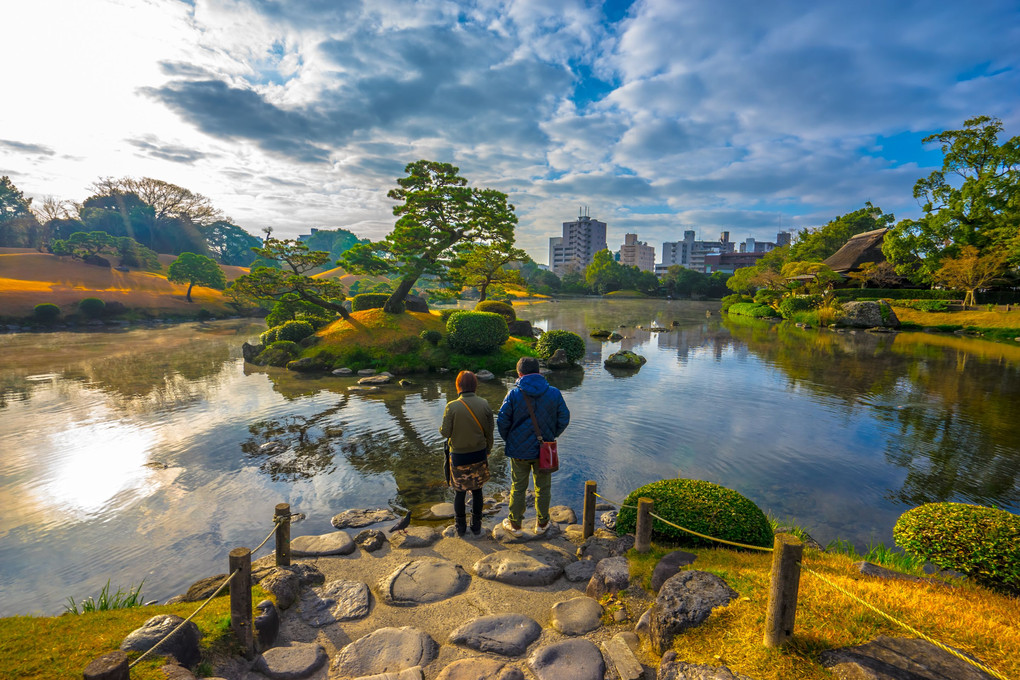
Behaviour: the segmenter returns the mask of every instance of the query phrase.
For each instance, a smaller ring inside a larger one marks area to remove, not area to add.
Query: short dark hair
[[[521,357],[517,364],[517,371],[519,375],[524,375],[538,373],[540,372],[540,368],[538,359],[534,357]]]
[[[461,371],[456,378],[455,382],[458,393],[475,392],[477,388],[477,379],[475,374],[470,371]]]

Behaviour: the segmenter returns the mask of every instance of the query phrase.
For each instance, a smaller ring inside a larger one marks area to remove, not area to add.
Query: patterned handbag
[[[449,450],[449,444],[447,441],[447,463],[449,467],[449,473],[447,479],[448,485],[459,491],[469,491],[480,489],[490,477],[486,452],[486,459],[478,462],[466,465],[452,465]],[[462,400],[458,399],[467,409],[469,413],[484,434],[484,429],[468,404]]]

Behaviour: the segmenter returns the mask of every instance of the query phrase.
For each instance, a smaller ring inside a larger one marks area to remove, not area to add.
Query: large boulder
[[[655,653],[662,654],[671,648],[675,635],[689,628],[698,626],[708,618],[714,608],[727,605],[739,595],[719,577],[711,573],[699,571],[684,571],[668,579],[662,586],[651,611],[649,631],[650,641]]]
[[[643,364],[647,362],[646,358],[629,350],[622,350],[612,354],[604,360],[604,366],[607,368],[630,369],[639,369]]]
[[[518,319],[508,323],[508,329],[511,336],[516,337],[535,337],[535,333],[530,321]]]
[[[266,348],[262,343],[252,344],[244,341],[242,348],[242,353],[244,361],[251,363],[254,362],[255,358]]]
[[[405,310],[413,312],[427,313],[430,312],[426,299],[420,296],[408,294],[405,298],[404,302]]]
[[[662,657],[657,675],[657,680],[754,680],[750,677],[740,674],[734,673],[728,668],[724,666],[714,667],[687,663],[679,660],[674,650],[670,650]]]
[[[620,556],[607,558],[598,562],[595,571],[586,588],[586,595],[597,600],[606,595],[614,595],[628,587],[630,578],[629,569],[629,563],[626,557]]]
[[[986,680],[989,676],[966,662],[957,658],[924,640],[912,638],[895,638],[880,636],[869,643],[853,647],[828,650],[821,653],[820,662],[840,680],[941,680],[945,678],[956,680]]]
[[[155,653],[171,656],[184,666],[191,667],[200,661],[199,641],[201,634],[196,624],[190,621],[167,640],[159,642],[185,621],[182,617],[167,614],[153,617],[146,621],[142,627],[130,633],[121,643],[120,648],[123,652],[133,651],[144,652],[156,645]]]
[[[844,314],[836,323],[841,326],[856,328],[865,328],[884,327],[895,328],[900,326],[900,322],[892,308],[886,301],[850,301],[842,304]]]

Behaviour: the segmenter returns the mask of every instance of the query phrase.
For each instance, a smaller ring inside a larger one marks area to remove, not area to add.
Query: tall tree
[[[263,240],[249,233],[242,228],[225,220],[219,220],[207,225],[199,225],[198,228],[208,245],[211,252],[224,264],[239,266],[250,266],[256,257],[251,248],[262,246]]]
[[[468,188],[466,179],[458,175],[459,169],[451,164],[425,160],[420,160],[406,165],[407,176],[396,180],[399,186],[387,193],[389,197],[400,202],[392,209],[398,219],[392,231],[382,241],[356,245],[346,252],[338,263],[350,272],[370,274],[396,273],[400,278],[396,288],[384,305],[384,311],[391,313],[403,312],[403,301],[419,278],[425,274],[444,275],[457,257],[456,246],[462,242],[479,242],[512,241],[517,218],[504,193],[490,189]]]
[[[0,177],[0,222],[9,220],[18,217],[30,215],[31,198],[25,198],[23,192],[16,187],[7,175]]]
[[[84,260],[104,252],[112,252],[117,246],[117,240],[105,231],[93,231],[89,232],[74,232],[65,240],[57,240],[52,243],[52,253],[58,255],[67,255]]]
[[[524,280],[519,271],[505,267],[510,263],[522,261],[528,257],[526,252],[513,246],[513,241],[496,241],[489,244],[480,244],[470,249],[466,255],[464,264],[458,269],[465,285],[479,288],[481,302],[486,299],[487,290],[493,283],[524,285]]]
[[[966,291],[963,303],[965,307],[976,305],[975,291],[991,284],[1001,276],[1006,266],[1007,251],[1000,249],[981,255],[976,247],[969,245],[961,247],[959,257],[944,257],[940,268],[933,273],[934,281],[949,288]]]
[[[146,177],[138,178],[126,177],[118,179],[102,178],[92,185],[91,189],[98,195],[110,195],[117,191],[136,194],[143,202],[153,208],[155,220],[170,218],[186,219],[197,224],[207,224],[222,218],[222,213],[213,207],[209,198],[185,188],[162,180]]]
[[[965,246],[973,246],[981,256],[1002,249],[1020,260],[1020,233],[1017,226],[1020,222],[1020,135],[999,144],[998,136],[1002,129],[1002,121],[985,115],[965,120],[963,129],[946,131],[925,137],[923,143],[940,142],[943,155],[943,167],[915,183],[913,193],[925,214],[917,220],[902,220],[884,241],[883,252],[897,267],[898,273],[911,276],[920,282],[933,283],[944,258],[957,258]]]
[[[169,265],[167,272],[167,278],[170,282],[182,284],[187,283],[186,301],[190,303],[192,290],[195,285],[199,285],[221,290],[226,287],[226,280],[225,275],[215,260],[206,256],[188,252],[184,252],[179,255],[176,260]]]
[[[296,295],[300,299],[336,313],[346,319],[351,316],[342,303],[345,298],[343,286],[337,281],[313,277],[310,273],[330,261],[330,255],[324,251],[311,251],[307,245],[295,240],[278,240],[267,236],[264,246],[252,249],[261,259],[277,261],[282,268],[257,267],[248,274],[240,277],[233,282],[230,289],[236,295],[266,301],[277,301],[289,294]]]
[[[585,269],[584,276],[585,282],[591,291],[601,295],[620,289],[622,284],[623,268],[615,259],[613,255],[607,248],[595,253],[591,262]]]
[[[806,228],[799,231],[796,240],[790,247],[790,259],[797,261],[822,261],[834,254],[854,235],[892,226],[895,217],[891,214],[886,214],[878,207],[872,205],[869,200],[864,207],[853,212],[839,216],[822,226],[814,229]]]

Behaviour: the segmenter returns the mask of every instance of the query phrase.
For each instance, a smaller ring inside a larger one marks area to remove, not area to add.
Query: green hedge
[[[102,315],[106,308],[106,304],[102,299],[94,297],[89,297],[81,300],[78,304],[78,311],[86,316],[94,318]]]
[[[278,327],[276,339],[282,341],[299,342],[313,334],[315,331],[313,325],[307,321],[293,320],[285,323]]]
[[[898,519],[893,531],[894,542],[907,551],[926,559],[937,566],[963,573],[979,584],[1013,593],[1020,593],[1020,516],[1001,510],[973,505],[954,503],[931,503],[909,510]]]
[[[268,365],[280,367],[284,366],[298,355],[300,351],[300,347],[294,342],[288,341],[275,341],[263,350],[256,358],[254,363],[257,365]]]
[[[34,306],[34,314],[36,319],[46,322],[55,320],[60,316],[61,312],[60,308],[56,305],[52,303],[42,303]]]
[[[536,344],[536,348],[540,357],[547,359],[551,357],[557,349],[564,349],[567,358],[572,364],[579,361],[585,356],[585,342],[578,334],[564,330],[556,329],[547,331],[540,336]]]
[[[442,338],[442,334],[438,331],[429,329],[431,330],[424,330],[418,335],[422,340],[434,346],[438,345]]]
[[[388,294],[365,293],[363,294],[355,295],[352,301],[352,311],[357,312],[372,309],[382,308],[390,295]]]
[[[280,326],[276,326],[268,329],[260,335],[260,342],[263,346],[267,347],[277,340]]]
[[[496,300],[487,300],[478,303],[474,306],[475,311],[494,313],[498,314],[504,318],[508,324],[517,320],[516,313],[512,305]]]
[[[721,300],[722,305],[720,310],[725,313],[733,304],[744,303],[748,303],[754,300],[749,296],[738,294],[724,296]]]
[[[958,300],[963,299],[965,292],[957,291],[922,289],[869,289],[851,288],[838,290],[834,293],[841,301],[854,300],[901,299],[911,300],[915,299],[938,300]]]
[[[632,492],[624,501],[624,505],[636,507],[639,498],[645,497],[654,501],[652,512],[674,523],[705,535],[754,546],[772,546],[773,532],[766,516],[757,505],[737,492],[707,481],[688,479],[667,479],[648,484]],[[720,543],[700,538],[653,519],[652,537],[684,545],[721,547]],[[618,512],[617,533],[621,535],[634,532],[636,522],[636,510],[625,507]]]
[[[738,303],[731,305],[728,309],[728,313],[756,318],[779,318],[779,313],[775,310],[765,305],[754,303]]]
[[[949,300],[897,300],[892,303],[895,306],[908,308],[928,312],[944,312],[948,311],[949,305]]]
[[[467,354],[485,354],[493,351],[503,345],[509,338],[509,332],[507,324],[504,318],[498,314],[486,312],[463,311],[451,315],[447,323],[447,342],[451,349]]]
[[[818,307],[822,304],[823,299],[821,295],[814,295],[792,296],[792,295],[783,299],[779,304],[779,312],[784,318],[789,319],[795,314],[799,312],[809,311]]]

